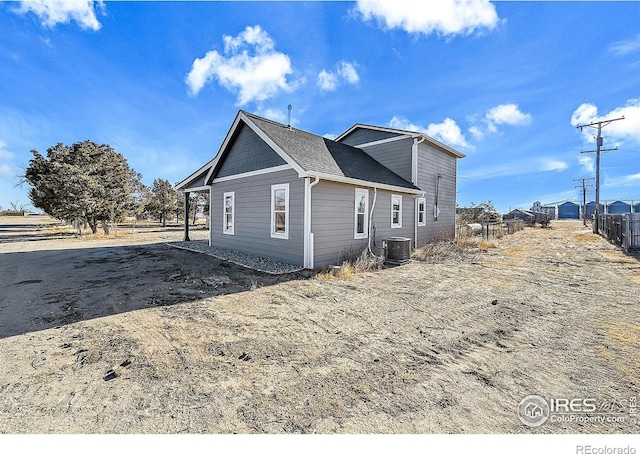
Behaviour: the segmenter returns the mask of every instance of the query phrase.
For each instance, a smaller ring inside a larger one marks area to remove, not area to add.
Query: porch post
[[[185,191],[184,194],[184,237],[183,241],[190,241],[189,234],[189,200],[190,202],[189,192]]]

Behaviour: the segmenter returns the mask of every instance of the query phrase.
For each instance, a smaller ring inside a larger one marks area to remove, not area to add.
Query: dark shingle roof
[[[328,174],[333,176],[350,178],[375,183],[389,185],[416,190],[420,189],[381,164],[361,149],[341,143],[304,131],[294,128],[242,111],[242,113],[298,165],[307,172]]]

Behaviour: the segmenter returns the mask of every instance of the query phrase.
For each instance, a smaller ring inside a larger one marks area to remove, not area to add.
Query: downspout
[[[418,186],[418,145],[426,140],[426,136],[421,136],[420,138],[414,137],[414,141],[412,147],[412,181],[415,186]],[[413,246],[414,250],[417,246],[418,238],[418,202],[416,197],[414,200],[414,241]]]
[[[372,250],[371,247],[372,235],[371,233],[373,228],[372,221],[376,202],[377,196],[377,188],[374,187],[374,196],[372,205],[369,216],[368,235],[368,250],[371,255],[375,257],[375,255]]]
[[[418,197],[414,197],[414,238],[413,249],[417,248],[418,238]]]
[[[311,220],[312,220],[312,203],[311,191],[314,186],[319,183],[320,178],[316,175],[313,182],[310,181],[310,177],[305,178],[305,184],[304,229],[304,267],[311,269],[314,267],[314,243]]]
[[[418,186],[418,145],[426,140],[426,136],[421,136],[420,138],[414,137],[414,141],[412,147],[412,183],[416,186]]]

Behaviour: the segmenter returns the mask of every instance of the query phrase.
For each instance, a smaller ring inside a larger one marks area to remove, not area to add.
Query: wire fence
[[[525,224],[523,220],[517,219],[507,221],[482,224],[482,230],[481,234],[483,240],[496,239],[502,238],[506,235],[511,234],[524,229]]]
[[[502,222],[491,222],[475,223],[460,225],[458,227],[458,237],[468,237],[480,234],[483,240],[498,239],[524,229],[526,223],[520,219],[514,219]]]

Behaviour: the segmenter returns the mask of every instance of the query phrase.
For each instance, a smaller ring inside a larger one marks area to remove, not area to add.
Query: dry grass
[[[123,230],[119,230],[113,229],[111,233],[107,235],[103,232],[99,232],[95,234],[91,233],[84,233],[80,236],[78,238],[85,241],[101,240],[123,238],[128,237],[135,234],[136,232],[127,231]]]
[[[359,274],[382,269],[384,260],[383,257],[374,256],[365,248],[354,261],[345,261],[339,266],[327,268],[315,276],[316,279],[322,282],[327,282],[336,279],[351,279]]]
[[[480,250],[486,251],[488,250],[496,247],[496,244],[488,241],[487,241],[482,240],[477,243],[477,248]]]
[[[574,236],[574,240],[575,242],[580,244],[585,243],[590,243],[597,242],[601,240],[601,237],[595,234],[589,233],[579,233]]]
[[[497,247],[495,243],[478,239],[477,237],[462,236],[457,241],[445,240],[435,241],[425,244],[413,252],[412,259],[423,262],[436,264],[437,263],[455,263],[472,262],[476,259],[476,255],[479,250],[485,252],[488,250]]]

